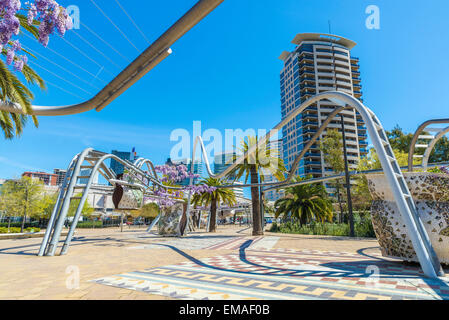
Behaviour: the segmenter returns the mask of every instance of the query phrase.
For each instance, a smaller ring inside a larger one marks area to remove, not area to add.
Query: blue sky
[[[65,168],[73,155],[88,146],[108,152],[113,149],[128,150],[135,146],[139,154],[160,163],[166,160],[174,143],[169,142],[170,131],[179,128],[192,129],[192,121],[202,121],[203,129],[270,128],[280,121],[280,101],[279,74],[283,63],[277,58],[283,50],[293,50],[291,41],[298,32],[328,32],[328,20],[331,20],[332,32],[358,42],[352,54],[360,58],[364,102],[375,111],[387,130],[398,124],[407,131],[413,131],[424,120],[448,116],[447,93],[449,66],[447,62],[449,21],[449,2],[445,0],[420,1],[390,0],[320,0],[312,1],[290,0],[271,1],[265,0],[226,0],[219,7],[173,46],[173,54],[114,102],[101,112],[92,111],[81,115],[61,117],[40,117],[40,126],[37,130],[29,123],[23,135],[11,141],[0,140],[0,178],[18,177],[25,170],[40,170],[51,171],[55,168]],[[63,5],[77,4],[81,11],[81,29],[76,32],[113,60],[113,64],[71,32],[64,38],[86,54],[89,59],[57,36],[51,39],[49,48],[61,54],[87,71],[82,70],[27,38],[22,41],[28,47],[71,72],[67,73],[40,56],[31,62],[49,70],[53,75],[37,66],[35,68],[43,78],[71,93],[70,94],[50,85],[48,91],[43,93],[35,90],[35,105],[56,105],[76,103],[88,98],[104,84],[92,76],[98,74],[102,81],[108,81],[127,64],[126,60],[92,35],[85,26],[93,30],[130,61],[139,53],[94,6],[90,0],[60,0]],[[122,5],[133,17],[148,39],[152,42],[196,2],[191,0],[153,1],[121,0]],[[148,44],[113,0],[94,0],[140,50],[144,50]],[[365,8],[372,3],[380,7],[381,30],[368,30],[365,26]]]

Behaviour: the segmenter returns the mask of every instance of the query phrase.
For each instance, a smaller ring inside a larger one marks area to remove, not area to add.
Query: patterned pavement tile
[[[206,258],[200,260],[190,257],[190,261],[177,264],[101,278],[92,281],[100,284],[141,291],[181,299],[351,299],[355,300],[374,299],[449,299],[449,279],[437,280],[424,279],[417,266],[412,266],[374,256],[369,257],[352,253],[304,250],[261,248],[250,246],[245,250],[240,249],[239,253]],[[235,239],[219,244],[215,244],[211,247],[228,248],[244,244],[244,239]],[[372,270],[379,270],[379,275],[372,274]],[[252,243],[260,242],[262,240],[255,238]]]
[[[182,250],[237,250],[246,242],[251,239],[251,248],[258,249],[271,249],[276,244],[280,237],[255,237],[233,236],[208,236],[200,237],[196,237],[176,238],[166,238],[151,244],[129,247],[128,249],[134,250],[153,249],[170,249],[170,247],[175,247]]]

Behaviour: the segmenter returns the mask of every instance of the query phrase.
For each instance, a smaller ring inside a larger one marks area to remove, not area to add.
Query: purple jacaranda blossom
[[[173,206],[176,202],[176,199],[181,199],[184,194],[193,194],[209,192],[208,193],[214,192],[217,188],[204,185],[191,185],[181,187],[181,190],[177,190],[169,191],[162,187],[158,188],[154,191],[154,198],[149,197],[148,199],[154,200],[162,208]],[[161,174],[160,178],[162,182],[171,185],[175,185],[186,179],[195,179],[201,177],[197,174],[194,174],[188,171],[188,168],[184,165],[163,165],[161,166],[156,166],[155,169],[157,173]]]
[[[27,17],[27,21],[29,25],[39,25],[38,30],[38,41],[45,47],[49,44],[50,36],[56,31],[60,36],[64,36],[65,32],[73,28],[73,23],[65,8],[61,6],[54,0],[37,0],[25,2],[25,6],[22,6],[21,0],[0,0],[0,51],[6,50],[8,64],[14,63],[15,70],[22,70],[24,65],[27,65],[28,61],[25,55],[20,56],[17,53],[21,51],[22,47],[18,39],[13,39],[13,37],[19,35],[20,31],[20,21],[17,14],[21,14]]]
[[[13,61],[15,56],[15,51],[11,48],[10,47],[7,51],[7,56],[6,61],[9,66]]]

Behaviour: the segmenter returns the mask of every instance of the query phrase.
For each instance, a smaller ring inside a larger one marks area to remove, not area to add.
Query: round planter
[[[405,178],[411,192],[419,214],[441,263],[449,264],[449,176],[444,174],[428,173],[419,172],[415,173],[404,173]],[[394,200],[393,194],[385,176],[382,174],[371,174],[367,176],[369,189],[373,199],[371,210],[372,221],[376,235],[380,245],[383,256],[402,259],[402,260],[418,262],[416,255],[406,229],[405,224]]]

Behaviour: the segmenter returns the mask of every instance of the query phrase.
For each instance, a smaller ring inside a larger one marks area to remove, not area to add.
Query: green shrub
[[[32,227],[38,227],[39,223],[38,221],[34,221],[36,222],[26,223],[24,225],[25,228]],[[12,227],[21,228],[22,224],[22,222],[11,222],[10,227]],[[1,224],[0,222],[0,227],[8,227],[8,222],[2,222]]]
[[[325,223],[321,223],[313,222],[309,224],[301,226],[298,222],[292,221],[294,222],[286,222],[279,225],[275,222],[272,225],[269,231],[271,232],[295,234],[314,235],[343,236],[350,236],[350,228],[349,224]],[[369,214],[361,216],[356,214],[354,217],[354,232],[356,237],[368,237],[373,238],[375,235]]]
[[[85,222],[80,222],[77,224],[77,228],[103,228],[103,224],[102,221],[87,221]]]
[[[9,233],[20,233],[21,229],[17,227],[11,227],[9,230],[10,230]],[[5,228],[6,227],[1,227],[0,229],[0,233],[8,233],[8,228],[7,227]]]
[[[21,233],[21,228],[19,227],[11,227],[8,233],[8,227],[0,227],[0,234],[11,233]],[[33,227],[29,227],[29,228],[24,229],[24,233],[31,233],[40,232],[40,228]]]

